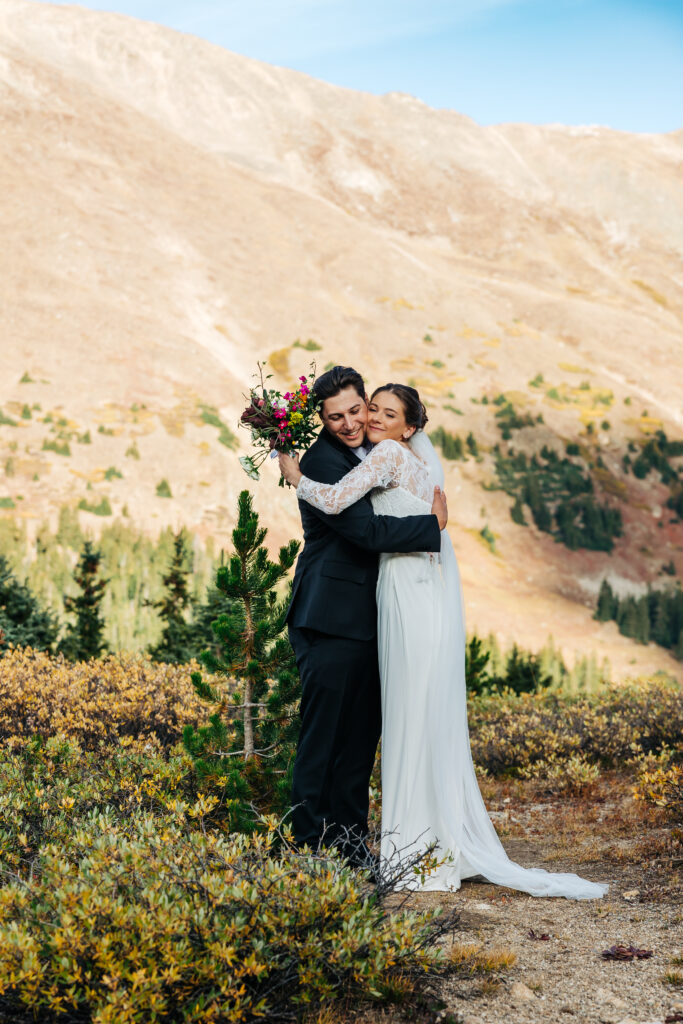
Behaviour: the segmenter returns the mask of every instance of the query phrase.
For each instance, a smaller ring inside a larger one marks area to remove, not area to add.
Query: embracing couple
[[[322,844],[338,846],[354,865],[372,866],[366,843],[370,776],[381,735],[382,827],[380,870],[399,866],[401,859],[436,843],[437,869],[404,885],[429,890],[456,890],[465,878],[478,877],[539,896],[600,898],[608,887],[573,875],[524,868],[508,859],[482,801],[470,752],[465,689],[465,625],[458,567],[448,533],[442,466],[424,430],[428,416],[415,388],[387,383],[367,397],[362,376],[352,368],[336,366],[318,378],[313,389],[324,428],[301,460],[280,454],[282,476],[297,489],[305,543],[298,560],[288,615],[289,634],[301,678],[301,729],[293,777],[293,827],[297,843],[316,849]]]

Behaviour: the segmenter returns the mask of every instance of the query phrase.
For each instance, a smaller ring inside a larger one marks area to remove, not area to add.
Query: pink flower
[[[283,396],[285,400],[289,400],[292,396],[290,392],[286,392]]]
[[[305,376],[301,376],[299,379],[305,386],[306,382],[307,378]]]

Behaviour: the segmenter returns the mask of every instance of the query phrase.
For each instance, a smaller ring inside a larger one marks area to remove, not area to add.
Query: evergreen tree
[[[516,693],[531,692],[548,688],[552,683],[552,677],[544,673],[541,668],[539,658],[531,653],[525,653],[514,644],[508,657],[504,676],[492,678],[492,685],[510,688]]]
[[[227,564],[217,570],[216,587],[227,599],[227,609],[211,625],[220,646],[220,655],[208,649],[199,656],[207,669],[225,679],[220,686],[211,685],[197,672],[191,678],[199,696],[217,707],[206,726],[195,731],[190,725],[184,730],[184,742],[200,777],[223,786],[231,827],[250,829],[254,823],[248,806],[253,803],[262,811],[282,812],[288,805],[289,783],[298,728],[295,706],[299,691],[293,653],[283,634],[289,595],[279,601],[275,589],[290,571],[300,545],[295,540],[280,549],[277,563],[270,560],[264,542],[268,531],[260,527],[250,493],[245,490],[238,497],[238,522],[232,534],[234,553]]]
[[[624,601],[620,601],[617,613],[617,622],[620,632],[624,635],[631,638],[635,638],[638,627],[638,621],[635,601],[632,597],[628,597]]]
[[[162,635],[158,643],[150,649],[150,657],[155,661],[178,664],[188,662],[195,653],[193,640],[195,632],[186,617],[187,609],[191,607],[192,601],[188,580],[192,571],[192,565],[187,563],[192,554],[188,551],[187,536],[185,530],[181,528],[174,536],[174,548],[170,564],[162,579],[165,589],[163,597],[158,601],[145,603],[157,609],[164,624]]]
[[[524,515],[524,509],[519,497],[516,497],[513,505],[511,509],[511,517],[516,524],[526,526],[527,522]]]
[[[0,629],[4,637],[4,651],[10,643],[16,646],[29,646],[36,650],[52,652],[58,633],[58,623],[53,614],[41,606],[27,585],[18,581],[12,572],[5,556],[0,554]]]
[[[599,592],[597,606],[594,618],[600,621],[608,621],[615,618],[618,606],[618,600],[614,594],[610,585],[606,579],[603,579]]]
[[[479,452],[478,445],[476,440],[471,430],[466,437],[466,443],[468,451],[474,456],[478,456]]]
[[[465,659],[466,688],[471,693],[480,693],[487,687],[491,680],[489,669],[490,653],[484,647],[482,640],[474,634],[466,644]]]
[[[669,647],[673,646],[674,639],[671,634],[669,611],[669,595],[664,591],[657,591],[656,596],[655,611],[652,624],[652,638],[658,644],[665,647]]]
[[[639,643],[648,644],[650,637],[650,620],[648,610],[648,603],[647,596],[642,596],[636,603],[636,627],[635,638]]]
[[[68,660],[81,661],[99,657],[107,648],[103,635],[105,623],[100,613],[100,606],[108,580],[98,578],[101,559],[101,553],[94,549],[90,540],[85,541],[73,578],[81,591],[76,597],[64,595],[64,607],[67,612],[75,615],[75,620],[68,626],[66,634],[59,644],[59,650]]]

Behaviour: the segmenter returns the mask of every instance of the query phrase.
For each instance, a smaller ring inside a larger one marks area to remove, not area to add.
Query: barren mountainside
[[[66,503],[124,514],[150,532],[183,523],[226,544],[238,493],[248,482],[236,460],[250,440],[236,423],[258,359],[267,358],[277,383],[287,387],[314,359],[319,369],[335,361],[357,365],[371,386],[390,380],[413,381],[428,403],[429,430],[441,428],[446,468],[452,535],[462,571],[468,626],[534,649],[552,633],[571,663],[575,651],[609,657],[617,677],[660,669],[682,678],[681,663],[660,646],[637,644],[591,616],[604,576],[621,596],[674,583],[683,573],[683,461],[675,442],[683,440],[683,133],[636,135],[602,128],[510,124],[482,127],[454,111],[434,110],[402,93],[379,97],[347,90],[228,52],[196,38],[122,16],[20,0],[0,0],[0,290],[2,371],[0,378],[0,516],[24,518],[34,529]],[[273,543],[300,535],[296,501],[271,468],[252,489]],[[597,511],[577,512],[575,529],[565,521],[588,495]],[[81,519],[95,531],[106,518],[83,509]],[[586,548],[584,538],[602,530],[607,542]],[[156,493],[165,478],[172,497]]]

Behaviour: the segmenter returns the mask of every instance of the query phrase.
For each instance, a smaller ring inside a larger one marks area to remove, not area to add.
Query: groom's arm
[[[375,515],[370,499],[367,495],[338,515],[327,515],[306,502],[299,502],[304,524],[309,516],[315,517],[329,528],[360,548],[374,552],[411,552],[420,551],[439,552],[441,547],[441,535],[437,515],[431,514],[403,517]],[[306,475],[322,483],[336,483],[348,471],[346,466],[336,466],[332,460],[308,459],[305,468]]]

